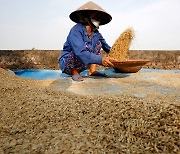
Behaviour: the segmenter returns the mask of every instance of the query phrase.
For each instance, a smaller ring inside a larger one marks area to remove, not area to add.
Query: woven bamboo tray
[[[151,61],[148,60],[138,59],[136,60],[126,60],[118,62],[112,62],[114,65],[114,69],[116,73],[135,73],[139,71],[143,66],[144,65],[148,63],[149,62]]]

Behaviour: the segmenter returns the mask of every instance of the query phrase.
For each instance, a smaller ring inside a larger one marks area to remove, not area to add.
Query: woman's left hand
[[[116,62],[117,60],[113,58],[109,57],[103,57],[102,60],[102,65],[106,67],[114,67],[113,63],[111,62]]]

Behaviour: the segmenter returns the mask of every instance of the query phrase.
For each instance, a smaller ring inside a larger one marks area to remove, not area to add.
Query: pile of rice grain
[[[110,51],[109,56],[110,57],[117,59],[118,61],[122,61],[122,60],[126,59],[126,58],[128,54],[131,43],[135,35],[134,34],[134,30],[131,28],[129,28],[125,30],[119,37],[115,42],[112,47]]]
[[[180,152],[180,140],[179,136],[180,132],[180,123],[179,119],[180,113],[179,103],[170,101],[169,98],[158,98],[158,97],[143,99],[120,94],[116,95],[96,96],[84,96],[68,93],[61,91],[54,90],[49,87],[43,87],[45,81],[39,81],[21,78],[5,71],[0,71],[0,129],[0,153],[46,153],[50,154],[59,153],[176,153]]]

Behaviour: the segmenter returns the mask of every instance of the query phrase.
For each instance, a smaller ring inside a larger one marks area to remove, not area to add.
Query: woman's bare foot
[[[108,76],[104,73],[101,73],[97,71],[96,70],[96,64],[91,64],[88,74],[90,76],[99,76],[106,77]]]
[[[98,72],[96,70],[96,64],[91,64],[88,74],[90,76],[94,73]]]
[[[83,81],[84,80],[81,76],[79,70],[75,69],[73,69],[72,74],[72,79],[75,81]]]
[[[99,71],[95,71],[91,73],[88,73],[89,76],[97,76],[102,77],[106,77],[108,76],[104,73],[98,72]]]

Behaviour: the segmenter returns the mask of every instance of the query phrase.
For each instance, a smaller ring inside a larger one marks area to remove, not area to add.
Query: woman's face
[[[94,19],[91,19],[92,24],[98,29],[99,27],[100,22]]]

